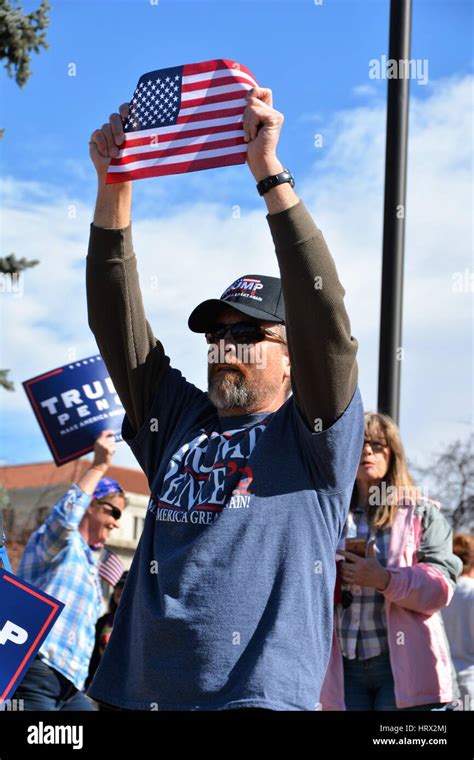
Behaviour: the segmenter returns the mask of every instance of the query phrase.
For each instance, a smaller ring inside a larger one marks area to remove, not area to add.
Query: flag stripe
[[[246,101],[242,94],[242,89],[243,85],[240,85],[238,91],[208,96],[203,96],[190,99],[182,102],[181,114],[190,112],[190,109],[198,109],[205,111],[214,109],[217,107],[225,107],[227,108],[236,107],[236,100],[245,108]]]
[[[221,59],[194,64],[185,64],[183,67],[183,77],[202,74],[208,72],[213,72],[221,70],[239,71],[239,73],[245,73],[253,79],[255,78],[249,69],[242,65],[225,59]]]
[[[210,98],[195,105],[187,104],[185,108],[180,109],[180,115],[178,119],[198,113],[200,115],[204,113],[214,112],[217,108],[217,112],[222,111],[227,111],[231,109],[236,109],[239,105],[242,112],[245,107],[247,101],[242,97],[241,93],[236,93],[236,96],[228,99],[228,100]]]
[[[227,116],[240,116],[240,120],[242,120],[243,110],[242,106],[238,108],[220,109],[222,110],[211,111],[207,112],[207,118],[211,119],[209,120],[223,118]],[[179,116],[177,122],[179,124],[194,121],[202,121],[202,109],[198,109],[197,112],[186,115]]]
[[[198,147],[201,145],[212,144],[213,147],[220,147],[226,144],[238,144],[229,142],[237,137],[241,144],[243,141],[242,129],[229,132],[223,132],[207,133],[190,138],[187,135],[186,138],[180,139],[155,140],[152,144],[151,152],[164,151],[176,147],[177,152],[184,146],[193,146]],[[141,154],[150,154],[150,140],[146,140],[146,145],[135,146],[121,150],[121,160],[112,159],[116,166],[125,161],[126,158],[137,156]]]
[[[123,182],[135,179],[141,179],[156,176],[164,176],[170,174],[177,174],[223,166],[227,166],[245,163],[245,154],[239,154],[220,155],[214,158],[199,159],[193,160],[188,163],[180,163],[148,167],[125,172],[118,174],[113,173],[107,176],[107,183]]]
[[[204,152],[237,145],[246,145],[241,134],[237,137],[223,140],[216,140],[211,143],[203,142],[198,137],[188,145],[184,145],[180,147],[175,146],[166,148],[162,148],[152,151],[147,151],[146,154],[149,159],[152,159],[190,153]],[[137,153],[121,158],[120,165],[127,165],[128,170],[131,163],[137,163]]]
[[[207,131],[241,128],[241,117],[239,122],[235,115],[228,117],[206,121],[201,124],[184,122],[180,124],[153,129],[143,130],[131,133],[125,133],[126,136],[123,144],[123,148],[139,144],[150,144],[151,139],[154,135],[159,136],[181,135],[195,133],[203,134]]]
[[[210,90],[211,95],[208,88],[201,88],[184,93],[184,87],[181,100],[188,108],[189,104],[189,101],[216,102],[220,100],[236,99],[242,96],[242,88],[251,89],[251,85],[248,83],[234,83],[216,87]]]
[[[219,72],[210,76],[205,74],[194,77],[183,77],[182,91],[188,93],[199,89],[220,87],[226,85],[230,85],[239,82],[256,86],[256,82],[252,78],[237,72]]]
[[[128,164],[127,169],[128,172],[138,168],[146,167],[185,162],[199,155],[204,151],[209,158],[217,157],[220,155],[224,155],[237,152],[246,153],[247,149],[247,144],[243,143],[242,145],[232,146],[225,148],[221,148],[217,150],[196,151],[192,154],[177,155],[175,159],[171,156],[155,159],[139,160]],[[115,166],[109,165],[109,172],[120,172],[123,166]]]
[[[100,575],[101,578],[109,583],[110,585],[115,586],[120,578],[121,576],[121,572],[118,578],[116,574],[103,570]]]
[[[98,569],[98,573],[100,577],[111,585],[115,586],[120,579],[124,571],[124,566],[119,557],[107,549],[104,549],[102,557],[101,557]]]
[[[185,138],[190,138],[208,134],[210,135],[229,132],[231,135],[235,132],[241,133],[242,127],[241,122],[232,122],[234,123],[218,125],[209,127],[188,128],[194,126],[185,124],[179,131],[172,127],[165,127],[160,130],[150,130],[151,134],[145,137],[134,139],[126,139],[121,150],[126,156],[128,150],[132,150],[136,147],[147,146],[151,144],[161,144],[162,140],[169,141],[173,140],[180,141]],[[154,136],[156,138],[154,143],[151,142]]]

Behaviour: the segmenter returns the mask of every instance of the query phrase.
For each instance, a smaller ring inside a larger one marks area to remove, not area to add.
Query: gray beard
[[[241,409],[244,414],[246,410],[255,406],[256,396],[255,389],[250,388],[245,378],[239,373],[233,381],[226,378],[217,376],[212,377],[209,381],[208,395],[211,402],[219,411],[226,411],[235,408]]]

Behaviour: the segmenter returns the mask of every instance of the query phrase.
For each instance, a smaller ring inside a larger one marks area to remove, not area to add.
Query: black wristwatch
[[[262,196],[271,189],[281,184],[289,182],[292,188],[296,185],[293,177],[290,171],[285,168],[282,172],[265,178],[258,182],[256,186],[259,193]]]

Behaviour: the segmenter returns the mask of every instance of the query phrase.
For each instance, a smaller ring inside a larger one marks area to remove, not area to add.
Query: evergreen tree
[[[21,88],[25,85],[31,74],[29,64],[32,51],[38,53],[41,47],[46,49],[48,47],[45,36],[45,30],[49,24],[48,11],[51,9],[47,0],[42,0],[40,7],[35,11],[28,14],[23,14],[21,5],[14,5],[8,0],[0,0],[0,59],[6,61],[5,65],[9,76],[14,77],[15,81]]]
[[[28,14],[22,13],[22,6],[17,4],[17,0],[0,0],[0,60],[4,61],[9,76],[14,78],[17,84],[21,87],[25,85],[31,74],[29,64],[32,51],[38,53],[40,49],[48,47],[45,37],[45,30],[49,23],[48,13],[51,8],[47,0],[42,0],[40,7],[35,11]],[[0,258],[0,272],[10,276],[38,264],[37,260],[17,259],[13,253],[8,256]],[[14,385],[7,377],[9,370],[0,370],[0,387],[10,391],[14,390]],[[4,135],[4,130],[0,128],[0,140]]]
[[[39,263],[37,260],[17,259],[14,254],[10,254],[8,257],[0,257],[0,274],[11,276],[20,272],[27,268],[35,266]],[[0,370],[0,387],[11,392],[15,390],[14,384],[7,378],[7,375],[10,370]]]

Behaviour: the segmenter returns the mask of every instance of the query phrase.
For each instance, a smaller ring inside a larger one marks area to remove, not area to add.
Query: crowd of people
[[[474,537],[465,533],[453,535],[438,503],[420,495],[408,470],[398,428],[386,414],[366,413],[363,449],[346,521],[334,561],[338,564],[334,603],[334,631],[332,647],[320,703],[323,710],[357,710],[474,709]],[[104,476],[115,449],[114,436],[105,430],[96,442],[94,460],[90,468],[54,506],[47,521],[31,536],[22,558],[18,575],[65,602],[65,612],[45,641],[14,696],[28,710],[109,710],[106,704],[96,703],[86,694],[110,638],[128,572],[124,572],[109,595],[107,612],[96,618],[106,602],[99,581],[96,556],[117,524],[127,499],[119,484]],[[390,486],[391,503],[380,503],[379,495]],[[419,694],[424,695],[425,703],[419,704]]]
[[[131,182],[106,184],[107,167],[123,142],[127,103],[90,137],[90,154],[98,175],[99,188],[87,259],[88,321],[126,412],[122,433],[148,478],[151,494],[142,536],[127,576],[113,592],[109,610],[99,619],[103,603],[95,553],[118,522],[127,502],[121,486],[105,476],[116,446],[107,430],[96,441],[93,465],[56,505],[26,547],[18,574],[65,602],[65,608],[15,694],[29,710],[338,710],[359,711],[472,709],[474,695],[473,536],[453,535],[439,503],[422,495],[409,472],[398,427],[386,414],[364,412],[358,384],[357,349],[344,303],[345,293],[323,236],[294,189],[293,176],[278,159],[276,150],[283,120],[267,87],[250,90],[243,121],[249,169],[265,202],[281,278],[248,273],[229,285],[220,297],[204,301],[192,311],[188,327],[222,350],[208,354],[208,392],[200,391],[173,366],[145,317],[131,235]],[[258,364],[241,350],[250,345],[260,348]]]
[[[31,536],[25,548],[18,570],[19,576],[64,603],[64,609],[36,655],[14,695],[14,699],[21,700],[26,710],[91,710],[95,709],[83,690],[91,665],[91,656],[96,662],[97,652],[93,651],[96,634],[96,622],[102,612],[104,601],[103,588],[100,581],[98,559],[111,531],[117,527],[126,502],[124,491],[116,481],[105,476],[115,451],[115,438],[111,431],[104,430],[95,442],[93,463],[57,502],[47,519]],[[102,629],[98,635],[101,643],[103,635]]]

